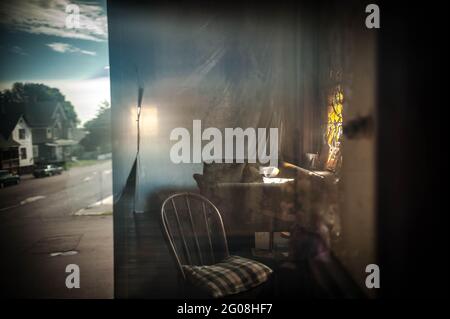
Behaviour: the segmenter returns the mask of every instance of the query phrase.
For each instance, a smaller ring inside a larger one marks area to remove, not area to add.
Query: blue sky
[[[94,116],[99,103],[105,100],[109,101],[109,72],[106,9],[106,0],[98,1],[38,0],[1,1],[0,8],[0,89],[10,88],[13,82],[36,82],[59,88],[66,98],[73,103],[82,122],[86,121]],[[74,11],[66,12],[67,7],[74,4],[79,7],[79,28],[68,28],[66,22],[68,15]]]

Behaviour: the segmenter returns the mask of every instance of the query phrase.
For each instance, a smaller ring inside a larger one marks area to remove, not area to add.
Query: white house
[[[13,140],[20,144],[19,149],[19,166],[21,171],[26,170],[31,166],[34,165],[33,150],[32,137],[32,133],[30,128],[22,115],[18,121],[12,133]]]
[[[2,123],[2,139],[1,156],[3,168],[22,173],[20,174],[31,172],[34,164],[32,137],[32,131],[22,115],[23,114],[10,114],[4,115]]]
[[[34,160],[37,164],[42,163],[57,162],[61,163],[71,159],[72,149],[77,143],[72,137],[72,132],[76,125],[73,120],[69,119],[61,103],[54,101],[46,101],[44,102],[34,102],[26,103],[23,113],[28,126],[31,128],[33,140],[32,139]]]

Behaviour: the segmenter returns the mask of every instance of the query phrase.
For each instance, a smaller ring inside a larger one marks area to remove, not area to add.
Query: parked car
[[[7,185],[12,185],[10,184],[16,185],[20,183],[20,176],[18,175],[13,174],[6,170],[0,170],[0,188],[2,188]]]
[[[57,166],[53,164],[48,164],[50,165],[46,165],[35,168],[33,172],[34,177],[38,178],[39,177],[44,177],[49,176],[58,175],[62,174],[63,170],[63,168],[59,166]]]

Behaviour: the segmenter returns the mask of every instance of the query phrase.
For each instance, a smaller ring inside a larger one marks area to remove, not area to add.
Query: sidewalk
[[[111,195],[99,201],[92,204],[85,208],[78,211],[73,215],[77,216],[87,216],[112,215],[113,209],[113,196]]]

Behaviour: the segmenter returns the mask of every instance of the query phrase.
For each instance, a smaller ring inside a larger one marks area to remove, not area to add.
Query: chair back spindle
[[[172,195],[163,202],[161,210],[161,220],[165,234],[181,275],[185,278],[182,265],[206,265],[213,264],[220,260],[229,256],[228,245],[223,221],[219,211],[215,205],[202,195],[194,193],[185,192]]]

